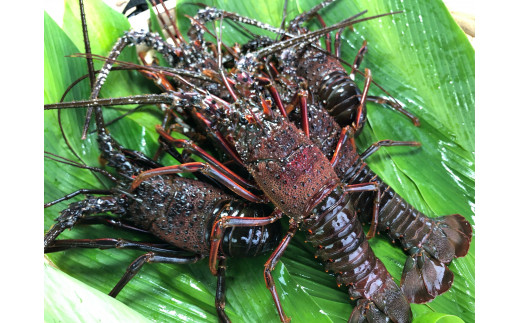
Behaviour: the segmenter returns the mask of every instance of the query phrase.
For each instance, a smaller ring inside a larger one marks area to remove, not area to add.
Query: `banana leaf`
[[[358,24],[341,35],[341,57],[350,63],[365,39],[369,47],[360,69],[369,68],[375,81],[420,119],[421,125],[417,128],[405,117],[389,108],[368,103],[368,123],[356,143],[361,152],[372,143],[384,139],[421,141],[420,148],[400,147],[383,148],[367,159],[368,165],[410,203],[431,217],[459,212],[474,225],[474,141],[475,135],[474,100],[475,96],[474,49],[440,0],[424,1],[340,0],[319,12],[328,25],[367,9],[369,16],[398,10],[402,13]],[[140,319],[163,322],[218,322],[214,305],[216,278],[209,273],[207,259],[191,265],[147,264],[114,300],[106,295],[121,277],[130,263],[143,252],[133,250],[71,250],[45,255],[55,269],[44,263],[45,285],[45,322],[128,321],[136,311]],[[311,247],[299,232],[272,273],[284,308],[294,322],[346,322],[353,307],[345,287],[337,288],[334,276],[324,272]],[[65,0],[63,21],[55,21],[45,12],[45,94],[45,103],[57,103],[71,82],[88,73],[84,59],[65,56],[84,52],[78,3],[72,0]],[[278,322],[279,318],[263,278],[263,266],[269,255],[248,259],[229,259],[227,275],[226,311],[233,322]],[[466,257],[454,260],[450,267],[455,274],[453,288],[430,303],[421,305],[411,304],[416,322],[458,321],[471,322],[475,321],[475,241]],[[69,109],[62,111],[45,111],[45,150],[94,167],[101,167],[95,133],[90,132],[86,140],[80,140],[86,109]],[[152,156],[158,146],[154,126],[161,123],[161,114],[156,107],[143,107],[109,126],[110,133],[124,146]],[[54,200],[81,188],[108,188],[113,184],[98,173],[45,159],[45,202]],[[106,56],[113,44],[130,26],[126,18],[100,1],[89,0],[85,3],[89,35],[93,53]],[[257,19],[274,26],[281,26],[284,1],[204,1],[210,5]],[[102,98],[158,92],[154,85],[135,71],[116,71],[110,74],[101,93]],[[401,249],[382,236],[377,236],[369,243],[398,283],[406,257]],[[60,238],[122,238],[143,241],[147,236],[101,226],[78,226],[63,233]],[[184,35],[190,24],[185,15],[194,16],[199,8],[188,1],[178,1],[177,19]],[[224,20],[223,39],[226,44],[242,43],[250,39],[235,26]],[[80,196],[45,209],[44,230],[48,230],[59,213],[69,203],[84,198]],[[316,5],[318,0],[301,0],[288,2],[287,20]],[[89,82],[86,78],[71,90],[64,101],[89,98]],[[103,113],[106,120],[112,120],[134,107],[106,108]],[[119,59],[137,63],[135,51],[127,48]],[[371,86],[370,95],[389,96],[376,86]],[[74,153],[71,152],[60,131],[58,117]],[[311,30],[321,28],[314,19],[307,24]],[[256,33],[276,37],[267,31],[251,28]],[[358,76],[357,80],[362,88],[364,80]],[[71,296],[70,289],[75,290],[76,297]],[[102,62],[95,62],[97,70]]]

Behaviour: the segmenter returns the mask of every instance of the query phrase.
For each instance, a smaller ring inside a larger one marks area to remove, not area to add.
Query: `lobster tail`
[[[431,220],[432,225],[432,229],[430,234],[424,242],[421,248],[411,248],[411,255],[406,262],[401,279],[401,284],[403,291],[410,302],[417,303],[425,303],[430,301],[450,288],[452,284],[454,276],[447,266],[454,258],[466,256],[470,245],[472,234],[472,229],[470,224],[465,218],[458,214],[454,214],[437,218]]]
[[[469,249],[472,237],[472,228],[470,224],[464,217],[459,214],[454,214],[452,215],[444,216],[437,218],[434,220],[437,224],[442,230],[453,247],[455,258],[464,257],[467,253]]]
[[[458,214],[454,214],[437,218],[428,219],[432,227],[430,234],[420,243],[416,246],[422,248],[432,256],[444,264],[449,264],[454,258],[466,256],[470,245],[472,234],[472,229],[470,224],[465,218]]]
[[[354,308],[348,321],[350,323],[374,322],[379,323],[379,322],[384,323],[388,322],[387,316],[382,312],[371,302],[365,299],[363,299],[358,301],[357,305]]]
[[[363,161],[359,160],[346,172],[343,182],[350,176],[349,184],[361,183],[371,180],[378,182],[382,192],[379,217],[378,230],[387,234],[394,241],[399,241],[409,255],[402,274],[401,283],[403,291],[410,302],[415,303],[423,303],[431,301],[437,296],[445,292],[451,287],[453,280],[453,274],[447,267],[454,258],[466,256],[469,248],[472,235],[472,228],[468,221],[462,216],[457,214],[433,218],[428,217],[414,208],[372,172]],[[373,202],[373,195],[368,192],[363,192],[354,197],[354,205],[363,210],[370,210]],[[364,222],[372,221],[370,212],[364,212],[361,215]]]
[[[422,253],[413,255],[408,257],[404,267],[401,279],[401,287],[408,300],[412,303],[425,303],[431,301],[437,296],[447,291],[451,286],[453,281],[454,275],[445,264],[431,257],[426,253]]]
[[[378,322],[411,322],[411,310],[408,301],[403,292],[395,282],[383,264],[374,254],[366,238],[356,213],[352,211],[350,205],[351,201],[350,196],[342,192],[341,188],[337,188],[312,211],[317,215],[307,220],[304,229],[307,233],[307,240],[317,248],[316,256],[324,261],[326,270],[335,272],[337,276],[337,285],[347,285],[352,299],[358,299],[357,306],[350,318],[350,322],[362,322],[366,320]]]
[[[376,258],[376,262],[372,272],[380,277],[375,281],[372,277],[368,277],[351,285],[349,290],[352,297],[359,297],[357,304],[349,319],[349,322],[388,322],[389,318],[393,322],[411,322],[412,318],[412,313],[407,299],[401,290],[394,281],[380,260]],[[338,276],[338,281],[341,281],[341,276]]]

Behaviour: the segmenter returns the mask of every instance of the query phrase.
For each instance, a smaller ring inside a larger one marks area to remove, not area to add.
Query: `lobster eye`
[[[242,72],[237,75],[237,77],[239,81],[244,83],[248,83],[250,79],[248,75],[247,74]]]
[[[247,125],[249,123],[247,119],[242,115],[239,118],[239,123],[242,125]]]

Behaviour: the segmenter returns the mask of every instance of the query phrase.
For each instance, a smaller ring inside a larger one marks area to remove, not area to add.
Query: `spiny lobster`
[[[368,236],[373,236],[376,231],[386,231],[393,241],[400,240],[403,248],[411,254],[407,261],[402,277],[402,284],[408,298],[411,302],[421,303],[429,301],[448,290],[453,282],[453,273],[446,267],[454,258],[465,256],[469,249],[472,233],[472,229],[468,221],[459,214],[432,219],[419,212],[407,203],[369,169],[363,160],[380,147],[386,145],[418,145],[414,142],[398,142],[387,140],[381,141],[374,145],[359,158],[354,141],[348,137],[345,127],[342,131],[336,121],[346,125],[352,125],[351,129],[358,135],[364,124],[366,111],[365,101],[368,97],[366,91],[371,80],[370,72],[367,72],[367,81],[362,95],[348,76],[337,57],[339,52],[337,46],[335,56],[309,44],[305,46],[293,46],[275,55],[278,65],[273,65],[273,60],[268,55],[269,66],[263,66],[264,70],[273,69],[280,88],[287,89],[286,93],[274,92],[274,87],[268,79],[264,80],[278,106],[293,106],[298,98],[300,114],[296,113],[301,127],[332,161],[336,171],[344,183],[353,184],[376,180],[379,185],[378,199],[382,199],[380,216],[370,219],[370,212],[374,193],[362,193],[355,201],[354,206],[362,212],[365,222],[373,221]],[[317,14],[318,10],[330,4],[333,1],[325,1],[291,21],[287,31],[272,27],[258,21],[214,8],[206,8],[200,11],[198,15],[215,19],[225,17],[234,21],[249,24],[272,31],[290,38],[307,31],[301,27],[301,22]],[[251,54],[252,62],[245,60],[248,67],[259,63],[255,57],[261,57],[260,52],[269,54],[269,49],[261,49]],[[366,41],[358,54],[353,65],[355,69],[359,64],[366,47]],[[274,40],[262,38],[264,45],[273,48],[278,45]],[[400,108],[400,111],[404,113],[418,125],[417,119]],[[325,113],[321,109],[335,115],[335,121]],[[327,50],[331,52],[329,39],[327,39]],[[335,46],[340,41],[337,33]],[[312,102],[307,103],[307,95]],[[309,119],[313,121],[309,127]]]
[[[354,200],[354,206],[360,213],[364,222],[373,222],[368,235],[372,238],[376,231],[385,231],[393,241],[399,240],[403,247],[410,255],[406,262],[401,281],[403,289],[410,302],[421,303],[433,300],[436,296],[445,292],[451,287],[455,275],[446,267],[455,258],[465,256],[469,250],[472,233],[471,225],[464,217],[458,214],[432,219],[418,211],[409,204],[369,169],[364,160],[381,146],[417,145],[417,142],[397,142],[389,140],[379,141],[359,157],[352,136],[359,134],[365,123],[367,91],[372,77],[368,71],[363,94],[358,90],[339,60],[339,35],[336,33],[335,54],[331,52],[330,39],[327,39],[327,53],[310,44],[304,47],[292,47],[276,55],[275,59],[267,57],[270,66],[263,66],[264,71],[272,68],[279,88],[286,90],[277,95],[285,106],[298,105],[298,112],[291,115],[305,132],[331,161],[337,173],[345,184],[357,184],[370,181],[378,182],[379,190],[377,194],[370,192],[361,193]],[[291,37],[308,31],[301,27],[301,22],[317,14],[318,10],[330,4],[331,1],[325,1],[291,21],[286,32],[246,18],[238,18],[227,13],[234,20],[247,22]],[[352,65],[357,69],[366,50],[366,40],[358,53]],[[380,199],[379,216],[372,218],[372,205],[375,198]],[[409,117],[418,125],[418,120],[409,113],[399,109]],[[347,127],[342,129],[337,123]]]

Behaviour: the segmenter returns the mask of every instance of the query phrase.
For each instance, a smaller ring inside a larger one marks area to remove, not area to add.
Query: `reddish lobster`
[[[342,185],[329,161],[303,133],[274,110],[270,111],[263,109],[261,98],[245,95],[232,105],[196,94],[176,93],[173,104],[191,107],[213,122],[224,137],[229,139],[248,171],[265,194],[278,210],[274,215],[264,218],[223,219],[214,225],[212,234],[215,238],[211,247],[210,265],[215,273],[217,268],[217,254],[220,244],[220,236],[226,227],[262,225],[278,220],[283,212],[290,217],[290,227],[288,233],[265,265],[264,277],[274,299],[281,319],[284,323],[289,320],[283,310],[271,275],[272,271],[297,230],[305,230],[308,240],[318,249],[317,254],[326,264],[326,269],[336,273],[338,284],[348,285],[351,297],[359,299],[358,304],[351,315],[352,322],[364,317],[388,318],[396,322],[407,322],[411,320],[411,312],[408,302],[382,263],[374,255],[352,208],[351,193],[376,190],[374,183],[351,185]],[[137,188],[143,180],[162,174],[175,173],[187,166],[179,165],[144,172],[137,177],[132,187]],[[237,82],[252,80],[244,73],[237,78]]]
[[[418,119],[393,102],[366,95],[371,81],[371,72],[367,70],[367,79],[362,94],[344,69],[339,58],[339,31],[336,35],[335,55],[331,54],[330,38],[327,39],[327,52],[312,44],[305,46],[291,47],[276,55],[277,67],[271,62],[263,70],[271,70],[273,75],[278,81],[280,92],[272,90],[273,85],[269,79],[263,80],[264,84],[268,84],[274,100],[282,101],[279,106],[298,106],[300,113],[288,114],[331,161],[337,174],[345,184],[351,185],[372,181],[378,184],[378,194],[367,192],[356,194],[354,201],[354,208],[360,211],[363,222],[372,222],[368,237],[373,237],[376,231],[386,232],[393,241],[400,241],[402,248],[411,255],[406,262],[401,281],[403,289],[410,302],[421,303],[430,301],[450,288],[453,281],[453,274],[447,266],[455,258],[465,256],[469,250],[472,234],[472,227],[465,218],[458,214],[436,218],[430,218],[419,212],[405,201],[368,168],[364,160],[381,146],[417,145],[417,142],[399,142],[388,140],[379,141],[359,156],[352,136],[359,134],[365,122],[366,108],[366,101],[391,104],[397,110],[413,120],[415,125],[419,124]],[[317,14],[318,10],[333,2],[325,1],[295,18],[289,25],[288,31],[281,30],[248,18],[239,17],[231,13],[219,11],[225,17],[250,24],[294,38],[296,34],[307,34],[307,30],[301,27],[302,22]],[[354,59],[353,71],[359,66],[366,50],[366,43]],[[371,207],[375,200],[379,205],[379,216],[372,217]],[[253,58],[259,53],[252,53]]]
[[[457,214],[435,218],[430,218],[415,209],[370,170],[364,160],[381,146],[418,145],[414,142],[397,142],[389,140],[383,140],[374,144],[362,154],[358,155],[353,135],[360,133],[365,121],[366,101],[370,98],[377,102],[382,100],[367,96],[368,87],[371,81],[371,72],[367,70],[367,77],[363,93],[359,92],[337,58],[338,52],[336,45],[336,57],[316,49],[311,45],[297,50],[295,54],[297,58],[288,65],[285,60],[279,59],[281,74],[278,79],[292,81],[296,85],[298,80],[303,79],[307,82],[311,96],[310,103],[300,101],[300,114],[292,113],[292,119],[298,122],[302,129],[306,129],[312,141],[330,158],[336,173],[344,184],[351,185],[369,181],[378,183],[378,192],[374,197],[373,193],[365,192],[357,194],[353,197],[354,208],[359,211],[363,222],[372,222],[368,237],[373,237],[376,231],[385,232],[394,241],[399,241],[405,251],[410,254],[403,271],[401,285],[409,301],[415,303],[423,303],[433,300],[436,296],[445,292],[451,287],[454,277],[448,266],[454,258],[465,256],[469,249],[472,236],[472,227],[463,216]],[[353,65],[355,69],[360,63],[366,48],[364,46],[357,55]],[[374,217],[370,211],[375,199],[379,205],[379,214]],[[411,119],[418,125],[418,120],[406,111],[393,106]],[[285,104],[289,104],[291,95],[281,95]],[[298,31],[298,18],[292,28]],[[309,127],[307,119],[314,121]],[[288,88],[285,83],[281,88]],[[299,90],[293,89],[293,93]],[[328,49],[330,53],[330,43]]]
[[[360,219],[364,222],[373,222],[368,235],[373,236],[376,231],[386,233],[392,241],[399,241],[405,251],[410,255],[406,262],[401,279],[401,286],[409,301],[415,303],[423,303],[433,300],[436,296],[445,292],[451,287],[454,277],[448,266],[454,258],[463,257],[468,252],[472,236],[472,228],[468,221],[462,216],[457,214],[435,218],[431,218],[416,210],[378,177],[368,166],[364,160],[380,147],[401,145],[407,143],[383,140],[374,144],[362,154],[358,154],[353,136],[353,132],[340,127],[332,117],[323,109],[318,108],[319,105],[310,104],[308,108],[309,118],[316,121],[310,126],[310,136],[314,143],[322,148],[322,152],[332,159],[336,173],[341,179],[343,183],[351,185],[369,180],[377,183],[381,193],[378,217],[373,218],[370,210],[374,200],[374,195],[365,193],[354,194],[353,201],[355,209],[359,211]],[[297,114],[292,114],[293,118],[300,119]],[[336,147],[326,142],[337,143]],[[301,120],[295,120],[299,125]]]

